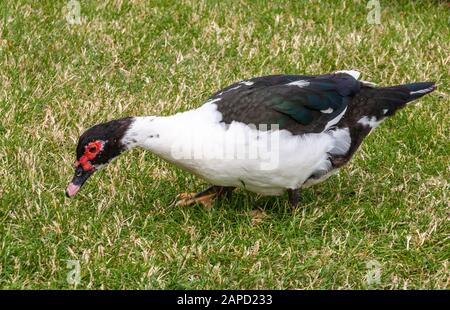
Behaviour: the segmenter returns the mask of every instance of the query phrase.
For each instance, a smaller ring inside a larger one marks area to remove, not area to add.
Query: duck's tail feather
[[[418,82],[416,83],[404,84],[395,86],[385,87],[378,88],[380,95],[384,96],[383,95],[387,96],[387,99],[396,99],[397,103],[403,102],[404,105],[409,102],[419,98],[431,92],[436,89],[435,82]]]
[[[433,82],[417,82],[419,83],[415,83],[400,85],[396,87],[402,87],[406,88],[409,92],[409,98],[408,102],[419,98],[431,92],[436,89],[435,83]]]
[[[436,89],[435,82],[418,82],[416,83],[405,84],[394,86],[377,88],[376,100],[380,103],[379,107],[382,107],[386,116],[392,115],[397,110],[403,108],[406,104],[427,94],[431,92]]]

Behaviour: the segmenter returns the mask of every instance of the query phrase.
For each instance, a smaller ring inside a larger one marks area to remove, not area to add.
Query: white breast
[[[329,158],[329,153],[342,154],[348,150],[350,143],[348,129],[338,129],[321,133],[315,133],[296,136],[285,130],[267,130],[238,122],[234,122],[228,125],[220,122],[221,116],[213,102],[205,105],[198,109],[155,120],[153,131],[158,135],[158,139],[149,139],[144,147],[148,148],[163,158],[203,178],[214,185],[239,187],[265,195],[278,195],[284,193],[287,188],[293,189],[301,187],[306,180],[314,173],[330,171],[331,165]]]

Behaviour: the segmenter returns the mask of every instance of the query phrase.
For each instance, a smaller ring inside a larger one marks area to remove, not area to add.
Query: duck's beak
[[[66,196],[69,197],[73,197],[79,190],[89,177],[94,173],[95,169],[89,170],[84,170],[80,167],[76,167],[75,173],[72,180],[69,184],[66,190]]]

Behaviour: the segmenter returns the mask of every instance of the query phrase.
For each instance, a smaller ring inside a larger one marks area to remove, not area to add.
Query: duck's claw
[[[179,194],[178,193],[177,198],[181,200],[190,199],[194,197],[195,197],[196,193],[190,193],[184,192]]]
[[[178,201],[176,201],[175,206],[190,206],[195,204],[199,204],[203,205],[207,209],[211,208],[215,198],[219,199],[224,196],[230,198],[232,192],[234,187],[212,186],[207,189],[201,192],[195,193],[180,193],[177,197]]]
[[[216,194],[212,194],[204,195],[196,197],[198,195],[195,193],[182,193],[178,195],[179,200],[175,203],[175,206],[191,206],[196,204],[200,204],[204,206],[205,208],[210,209],[212,206]]]

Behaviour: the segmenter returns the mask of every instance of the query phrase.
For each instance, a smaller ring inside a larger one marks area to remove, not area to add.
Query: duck
[[[278,196],[287,193],[289,203],[295,209],[299,204],[302,189],[321,183],[337,172],[351,160],[365,138],[382,122],[413,101],[437,89],[434,82],[419,82],[386,87],[359,80],[360,72],[353,70],[341,70],[332,73],[317,75],[296,75],[282,74],[263,76],[239,81],[213,94],[200,107],[168,116],[146,116],[124,117],[95,125],[80,135],[76,149],[75,173],[65,192],[68,197],[73,197],[91,176],[125,151],[138,147],[152,152],[164,160],[203,179],[211,185],[207,189],[193,193],[186,192],[178,195],[175,206],[188,206],[200,204],[210,208],[214,201],[230,197],[234,189],[238,188],[266,196]]]

